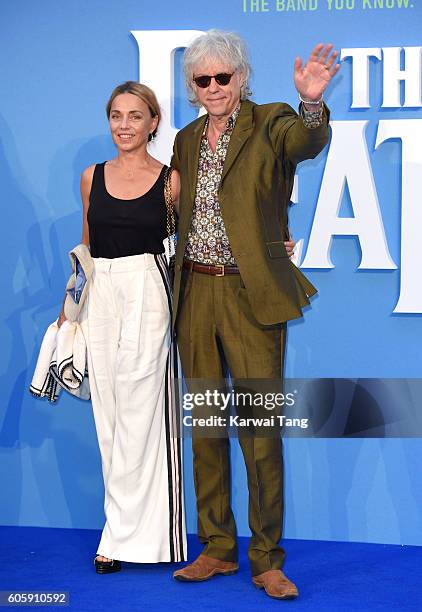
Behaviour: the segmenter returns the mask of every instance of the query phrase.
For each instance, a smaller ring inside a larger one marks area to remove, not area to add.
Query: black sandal
[[[105,562],[106,561],[97,561],[97,557],[104,555],[97,554],[94,559],[94,564],[96,569],[96,573],[101,574],[113,573],[117,572],[121,570],[121,562],[118,560],[113,560]]]

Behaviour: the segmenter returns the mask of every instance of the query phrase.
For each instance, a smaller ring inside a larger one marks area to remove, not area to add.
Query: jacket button
[[[178,263],[176,267],[179,272],[181,269],[181,265],[179,264]]]

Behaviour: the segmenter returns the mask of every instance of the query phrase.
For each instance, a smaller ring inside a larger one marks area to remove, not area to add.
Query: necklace
[[[122,168],[121,166],[121,171],[124,177],[125,178],[129,180],[134,178],[136,173],[140,170],[144,170],[147,166],[138,168],[134,166],[131,168]]]

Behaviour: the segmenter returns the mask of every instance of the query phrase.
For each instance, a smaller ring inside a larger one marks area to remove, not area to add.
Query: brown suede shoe
[[[205,581],[217,574],[226,575],[224,576],[231,575],[237,572],[238,568],[238,564],[236,563],[224,561],[201,554],[195,561],[181,569],[174,572],[173,576],[176,580],[194,582]]]
[[[260,589],[264,588],[267,595],[273,598],[280,599],[293,599],[299,596],[297,587],[287,578],[281,570],[269,570],[251,578],[255,586]]]

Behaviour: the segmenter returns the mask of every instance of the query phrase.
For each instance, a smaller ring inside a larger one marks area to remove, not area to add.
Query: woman
[[[147,144],[156,134],[160,119],[160,109],[154,93],[144,85],[129,81],[115,88],[106,107],[112,137],[118,153],[114,159],[88,167],[81,175],[81,192],[83,207],[83,223],[82,242],[90,247],[94,268],[87,301],[79,321],[86,337],[91,396],[104,476],[106,522],[95,559],[96,573],[111,573],[121,569],[120,561],[139,562],[183,561],[186,557],[186,539],[183,508],[180,440],[176,433],[176,412],[171,382],[175,353],[171,341],[171,300],[163,242],[167,237],[167,212],[164,194],[165,167],[149,154]],[[172,192],[177,202],[180,178],[174,170],[171,179]],[[62,311],[59,324],[65,319]]]

